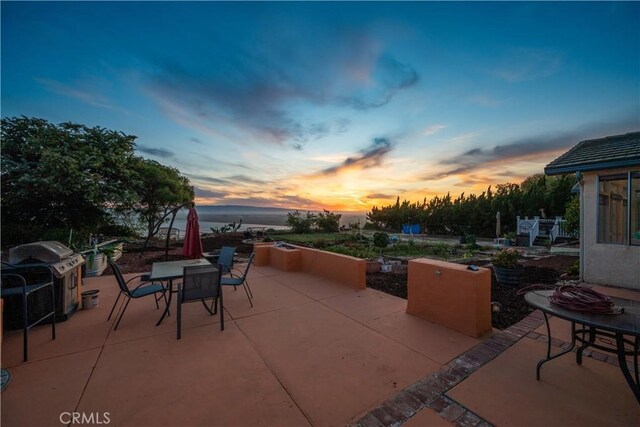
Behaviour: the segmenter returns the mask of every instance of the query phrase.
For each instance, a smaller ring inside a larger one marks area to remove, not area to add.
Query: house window
[[[604,243],[627,244],[628,240],[627,224],[628,222],[628,174],[618,175],[603,176],[599,177],[598,218],[598,243]]]
[[[631,199],[630,204],[630,241],[632,245],[640,245],[640,172],[631,172],[631,188],[630,195]]]

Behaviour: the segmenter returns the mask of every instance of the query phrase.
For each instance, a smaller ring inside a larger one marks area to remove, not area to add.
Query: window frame
[[[636,174],[640,174],[640,170],[630,170],[625,173],[617,173],[597,174],[596,179],[596,195],[595,199],[596,209],[596,243],[606,245],[631,246],[640,246],[640,243],[633,243],[632,240],[631,216],[632,202],[632,175]],[[627,186],[626,226],[626,242],[606,242],[600,240],[600,197],[600,185],[602,181],[619,180],[626,174]]]

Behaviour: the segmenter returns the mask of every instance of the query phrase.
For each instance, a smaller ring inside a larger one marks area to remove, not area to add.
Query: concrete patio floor
[[[158,327],[154,326],[161,313],[150,299],[132,300],[117,332],[106,319],[118,292],[113,276],[85,279],[85,289],[100,289],[100,307],[79,311],[67,321],[57,324],[57,340],[51,341],[48,326],[34,328],[30,334],[30,361],[22,364],[22,338],[19,330],[5,333],[2,349],[2,366],[11,372],[12,380],[1,396],[2,426],[39,426],[60,425],[61,412],[107,413],[112,426],[187,426],[196,425],[243,426],[341,426],[361,422],[364,416],[411,385],[440,373],[460,356],[482,342],[405,313],[406,301],[371,289],[360,291],[310,275],[284,272],[268,267],[252,267],[250,277],[255,307],[251,308],[242,290],[225,289],[225,331],[220,331],[218,317],[210,317],[199,303],[184,305],[182,340],[176,340],[175,300],[171,315]],[[453,409],[430,407],[414,411],[405,424],[413,426],[466,425],[640,425],[640,410],[617,367],[591,357],[579,368],[570,355],[545,365],[541,382],[535,381],[535,364],[544,354],[545,344],[527,335],[439,397],[466,409],[464,418]],[[554,318],[554,328],[567,326]]]

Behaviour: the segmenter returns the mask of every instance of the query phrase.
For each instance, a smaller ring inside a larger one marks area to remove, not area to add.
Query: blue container
[[[421,230],[420,224],[412,224],[414,225],[405,224],[402,229],[402,233],[405,234],[420,234]]]

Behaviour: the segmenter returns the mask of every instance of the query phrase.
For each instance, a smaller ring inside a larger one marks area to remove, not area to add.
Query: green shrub
[[[376,232],[373,236],[373,242],[375,246],[382,249],[386,248],[389,244],[389,236],[387,233],[381,232]]]
[[[570,275],[571,276],[579,276],[580,272],[580,262],[578,258],[574,264],[567,269],[566,273]]]
[[[519,266],[518,261],[521,256],[520,252],[512,248],[508,248],[499,251],[493,256],[491,260],[494,267],[507,268],[516,268]]]
[[[330,246],[326,239],[319,239],[312,243],[314,248],[322,249],[327,247]]]
[[[437,244],[433,246],[432,250],[433,254],[444,259],[448,258],[450,254],[450,250],[449,246],[445,243],[437,243]]]
[[[292,228],[293,232],[301,234],[310,232],[316,217],[308,211],[305,217],[300,212],[296,210],[296,211],[288,213],[286,223]]]

